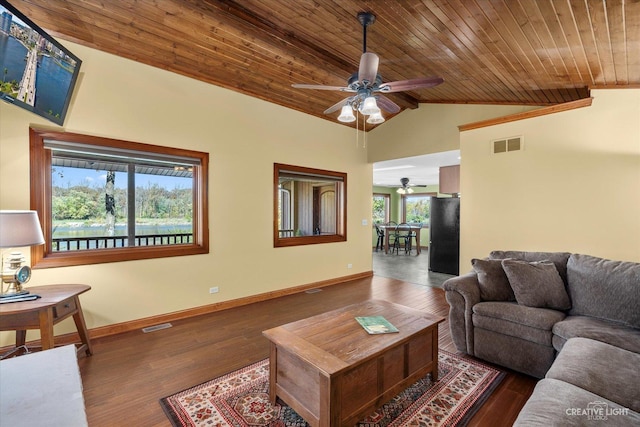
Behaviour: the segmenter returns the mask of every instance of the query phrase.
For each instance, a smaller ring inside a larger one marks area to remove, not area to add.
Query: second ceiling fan
[[[404,177],[400,179],[401,185],[396,191],[400,194],[410,194],[414,192],[414,190],[410,187],[427,187],[426,185],[422,185],[412,184],[409,183],[409,178]]]
[[[360,59],[358,72],[353,74],[347,82],[347,86],[332,86],[308,84],[293,84],[292,87],[306,89],[329,90],[347,92],[355,94],[344,99],[325,110],[323,114],[329,114],[342,109],[338,120],[342,122],[352,122],[356,120],[354,111],[370,117],[366,121],[371,124],[378,124],[385,121],[381,113],[381,109],[393,114],[400,112],[400,107],[394,102],[382,94],[435,87],[445,81],[440,77],[428,77],[382,83],[382,77],[378,73],[379,57],[374,53],[366,51],[366,43],[367,27],[375,22],[375,15],[368,12],[359,12],[357,17],[363,28],[363,53]]]

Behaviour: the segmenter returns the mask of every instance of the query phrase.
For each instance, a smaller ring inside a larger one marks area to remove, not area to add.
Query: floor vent
[[[523,139],[522,136],[512,137],[492,141],[492,153],[495,154],[510,152],[515,151],[519,151],[523,149]]]
[[[317,293],[322,291],[322,289],[318,289],[317,288],[313,289],[310,289],[305,291],[305,293],[310,294],[312,294]]]
[[[172,327],[172,323],[165,323],[157,325],[156,325],[144,328],[141,330],[145,333],[153,332],[156,331],[170,328]]]

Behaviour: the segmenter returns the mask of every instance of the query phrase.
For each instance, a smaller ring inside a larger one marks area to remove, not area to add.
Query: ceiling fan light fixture
[[[379,112],[377,113],[371,114],[367,120],[367,123],[372,124],[379,124],[384,122],[385,120],[381,113]]]
[[[374,96],[367,96],[369,97],[365,98],[360,111],[363,115],[367,115],[380,114],[381,112],[377,104],[376,100]]]
[[[356,119],[355,115],[353,114],[353,110],[351,106],[352,105],[347,104],[342,107],[341,112],[338,118],[338,121],[345,123],[349,123],[355,121]]]
[[[345,103],[349,104],[353,111],[347,112],[344,107],[338,119],[340,122],[349,123],[355,121],[354,111],[365,116],[377,115],[376,116],[365,123],[378,124],[386,120],[379,114],[381,113],[378,101],[385,111],[394,114],[401,111],[401,107],[381,94],[435,87],[445,81],[439,77],[427,77],[388,82],[383,82],[381,76],[378,72],[380,59],[375,53],[367,51],[367,27],[375,22],[376,18],[371,12],[358,12],[357,17],[363,28],[363,46],[358,69],[347,81],[347,85],[342,87],[313,84],[291,84],[296,88],[318,90],[327,90],[349,92],[355,94],[346,98],[324,111],[324,114],[332,114]],[[380,94],[377,102],[375,94]]]

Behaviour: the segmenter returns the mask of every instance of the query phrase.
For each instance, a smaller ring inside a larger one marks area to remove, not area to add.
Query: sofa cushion
[[[552,346],[552,332],[553,325],[565,317],[564,313],[555,310],[535,308],[524,306],[511,302],[482,302],[473,306],[473,322],[474,326],[547,346]]]
[[[515,296],[508,279],[505,273],[500,260],[490,260],[472,259],[472,265],[477,275],[481,298],[484,301],[515,301]]]
[[[568,316],[564,320],[560,321],[553,326],[554,340],[554,346],[559,352],[567,340],[576,337],[588,338],[610,344],[620,348],[638,353],[640,353],[640,329],[631,328],[619,323],[591,317],[583,316]]]
[[[548,308],[562,310],[566,310],[571,308],[571,303],[563,282],[554,264],[549,261],[543,261],[529,262],[521,260],[507,259],[503,259],[502,265],[519,304],[531,307]]]
[[[566,382],[551,378],[545,378],[537,383],[533,393],[520,412],[513,426],[521,427],[578,426],[601,427],[618,426],[640,426],[640,414],[588,391]],[[589,412],[597,408],[603,412]],[[598,416],[604,412],[603,417]]]
[[[571,338],[566,344],[547,373],[545,378],[553,378],[564,381],[596,394],[630,409],[640,413],[640,369],[640,354],[629,351],[601,342],[584,338]]]
[[[531,262],[546,260],[553,262],[565,284],[567,283],[567,262],[571,254],[567,252],[542,252],[520,251],[492,251],[489,256],[490,259],[508,259],[506,258],[518,259]]]
[[[490,330],[486,330],[480,327],[474,327],[474,356],[528,375],[542,379],[552,364],[556,356],[556,352],[553,347],[526,340]]]
[[[568,290],[572,303],[571,315],[582,315],[617,321],[636,328],[640,328],[640,267],[640,263],[609,260],[581,254],[572,254],[567,264],[568,284]]]

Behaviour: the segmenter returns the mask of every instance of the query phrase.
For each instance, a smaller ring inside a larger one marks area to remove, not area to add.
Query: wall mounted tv
[[[56,40],[36,25],[26,16],[4,0],[0,0],[0,76],[1,80],[0,93],[2,100],[35,113],[59,125],[63,125],[82,61],[65,48]]]

